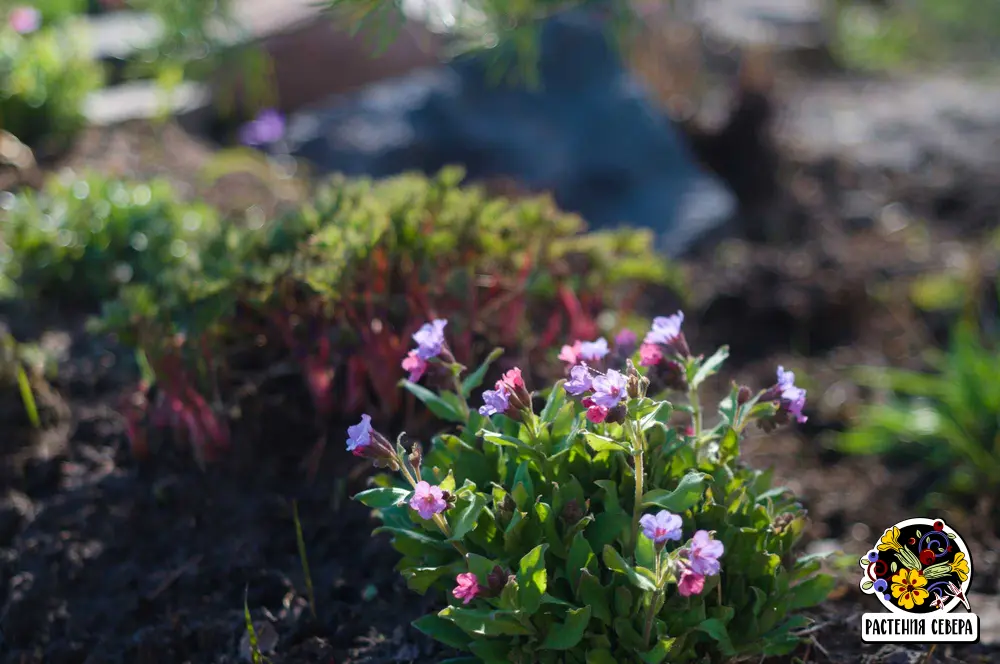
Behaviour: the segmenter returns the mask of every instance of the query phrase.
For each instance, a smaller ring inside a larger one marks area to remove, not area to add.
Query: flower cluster
[[[253,120],[240,128],[239,139],[242,144],[253,147],[270,146],[282,140],[285,136],[286,124],[284,116],[275,109],[265,109]]]
[[[787,653],[796,643],[782,609],[754,613],[756,607],[807,606],[831,586],[809,563],[790,563],[789,552],[803,530],[804,514],[793,500],[771,495],[764,510],[761,496],[770,486],[761,474],[737,463],[739,440],[750,421],[768,419],[776,424],[779,412],[801,412],[805,394],[781,368],[777,385],[755,394],[737,387],[720,407],[718,424],[706,428],[696,389],[726,358],[725,346],[708,359],[692,356],[681,328],[683,313],[672,316],[656,318],[640,348],[637,335],[625,329],[615,336],[613,349],[604,338],[564,345],[559,355],[568,365],[568,378],[543,394],[546,404],[537,412],[520,368],[509,369],[482,397],[482,405],[474,409],[467,404],[472,385],[480,384],[497,352],[464,380],[447,347],[445,319],[426,324],[412,337],[417,344],[405,361],[412,380],[403,384],[435,413],[458,424],[458,431],[433,438],[426,456],[417,442],[410,453],[371,429],[368,415],[349,429],[348,450],[400,472],[403,482],[387,478],[355,498],[378,510],[403,558],[400,569],[412,587],[422,593],[433,587],[449,592],[449,606],[414,623],[421,631],[488,661],[534,661],[545,650],[571,651],[578,661],[694,661],[732,657],[736,653]],[[652,384],[633,362],[655,354],[678,363],[689,388],[690,435],[680,436],[669,420],[676,407],[646,395]],[[452,368],[456,391],[433,391],[413,384],[433,360]]]

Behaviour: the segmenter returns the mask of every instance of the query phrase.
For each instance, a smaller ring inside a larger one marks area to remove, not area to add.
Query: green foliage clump
[[[319,187],[310,203],[265,225],[228,225],[204,248],[198,270],[186,265],[162,274],[158,280],[125,288],[120,299],[105,305],[104,326],[143,351],[158,378],[170,372],[173,382],[204,391],[247,361],[248,345],[267,366],[289,361],[300,370],[321,419],[357,411],[377,402],[384,418],[393,418],[402,408],[397,383],[409,338],[430,315],[449,317],[460,336],[455,345],[456,355],[470,364],[484,356],[493,345],[504,344],[543,363],[547,353],[564,335],[587,340],[598,336],[597,316],[607,309],[624,310],[646,285],[679,283],[674,267],[651,251],[651,234],[635,230],[585,235],[580,218],[559,212],[547,197],[514,201],[488,197],[481,188],[461,186],[462,170],[446,169],[435,177],[405,175],[380,181],[333,178]]]
[[[0,128],[11,133],[27,145],[44,150],[59,150],[84,125],[83,106],[88,94],[102,85],[103,75],[100,66],[90,58],[90,52],[80,40],[77,32],[68,24],[49,28],[43,27],[35,33],[19,35],[4,23],[0,28]]]
[[[1000,380],[1000,352],[994,339],[985,339],[973,317],[965,317],[955,324],[947,351],[929,355],[930,372],[923,372],[867,367],[859,377],[863,383],[882,391],[885,401],[866,406],[852,428],[838,438],[837,445],[841,450],[855,454],[880,454],[923,465],[935,474],[925,494],[928,501],[940,500],[943,493],[944,503],[958,504],[984,499],[995,505],[1000,491]]]
[[[451,660],[456,662],[577,664],[723,662],[790,653],[800,642],[797,631],[809,622],[796,612],[824,601],[833,585],[814,556],[797,557],[795,551],[806,523],[805,513],[786,489],[773,487],[770,473],[754,470],[739,460],[740,441],[753,421],[768,429],[788,420],[791,375],[757,394],[735,386],[719,407],[716,424],[703,427],[697,395],[703,382],[717,372],[727,355],[725,346],[709,358],[689,354],[685,343],[673,356],[689,395],[676,400],[647,394],[655,368],[644,376],[618,351],[586,368],[576,364],[571,378],[541,393],[530,393],[520,371],[510,370],[495,386],[507,399],[500,412],[469,407],[469,387],[482,382],[487,366],[465,376],[451,361],[447,347],[432,362],[456,374],[455,388],[435,390],[404,382],[432,411],[455,423],[455,429],[434,437],[426,447],[401,435],[394,445],[365,420],[348,429],[348,449],[398,474],[380,474],[356,499],[373,509],[402,558],[397,568],[415,592],[447,591],[448,606],[413,623],[421,632],[474,657]],[[691,427],[676,427],[676,415]],[[497,405],[495,392],[484,403]]]
[[[53,297],[93,305],[115,298],[123,285],[156,281],[163,272],[182,265],[196,271],[200,264],[200,242],[216,230],[217,221],[213,209],[205,205],[181,203],[167,181],[136,182],[107,178],[96,174],[70,175],[51,178],[41,191],[26,190],[16,196],[9,194],[0,207],[0,278],[4,291],[29,298]]]

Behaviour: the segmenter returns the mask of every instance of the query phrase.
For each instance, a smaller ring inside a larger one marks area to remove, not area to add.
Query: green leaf
[[[866,591],[870,589],[874,586],[874,582],[870,581],[872,580],[866,580],[862,585],[862,590]]]
[[[709,635],[712,639],[718,643],[721,653],[728,657],[734,656],[735,652],[726,628],[724,624],[719,620],[715,618],[709,618],[698,625],[697,629]]]
[[[581,570],[587,569],[593,572],[596,561],[596,557],[586,539],[582,533],[577,533],[574,538],[568,554],[566,567],[571,586],[575,589],[579,582],[581,574]]]
[[[482,430],[480,433],[484,439],[498,446],[515,448],[536,459],[541,460],[545,457],[536,449],[525,442],[514,437],[499,433]]]
[[[651,592],[656,590],[655,584],[644,576],[637,573],[612,546],[606,545],[603,550],[602,558],[606,566],[613,571],[625,575],[634,586],[644,591]]]
[[[410,491],[398,488],[373,488],[359,493],[354,496],[354,499],[371,508],[376,509],[382,509],[404,504],[406,500],[410,495]]]
[[[485,582],[487,578],[498,564],[494,561],[479,555],[472,553],[468,553],[465,558],[470,572],[474,574],[481,582]]]
[[[613,655],[611,651],[606,649],[602,649],[598,650],[587,650],[585,664],[619,664],[617,659]]]
[[[453,571],[453,566],[449,565],[435,567],[426,567],[408,568],[401,571],[402,576],[406,579],[408,587],[419,594],[423,594],[440,578],[445,574]]]
[[[541,649],[560,650],[568,650],[578,645],[582,639],[591,617],[591,607],[586,606],[581,608],[568,611],[566,620],[563,624],[552,626],[541,645]]]
[[[17,366],[16,375],[19,391],[25,411],[33,428],[37,429],[41,429],[41,422],[36,402],[29,378],[23,366],[19,364]]]
[[[717,350],[714,354],[702,363],[690,382],[691,389],[697,389],[707,378],[716,373],[719,368],[729,356],[729,347],[724,345]]]
[[[529,635],[533,633],[531,629],[520,622],[515,612],[499,610],[469,609],[458,607],[450,606],[443,609],[438,615],[442,618],[452,621],[459,627],[474,636],[508,636]]]
[[[510,649],[510,644],[505,640],[478,639],[470,644],[469,648],[477,657],[476,664],[510,664],[508,656]]]
[[[428,614],[414,621],[412,625],[422,633],[448,646],[465,651],[471,639],[465,632],[452,622],[444,619],[435,614]]]
[[[668,402],[664,401],[658,403],[653,411],[643,417],[640,421],[640,429],[644,432],[658,424],[664,425],[668,424],[672,413],[672,405]]]
[[[517,489],[519,484],[527,494],[527,500],[524,505],[518,503],[519,508],[527,511],[529,506],[527,501],[532,501],[535,495],[535,491],[533,481],[531,477],[529,463],[524,460],[518,467],[513,479],[514,497],[517,498]]]
[[[544,423],[550,423],[554,422],[558,413],[566,402],[566,394],[563,388],[565,380],[560,380],[551,390],[549,394],[545,405],[540,414],[540,420]]]
[[[482,660],[477,657],[461,656],[459,657],[449,658],[441,661],[439,664],[482,664]]]
[[[494,362],[503,354],[504,350],[498,347],[493,350],[474,372],[471,373],[463,380],[461,388],[462,396],[467,399],[475,389],[481,385],[492,363]]]
[[[465,423],[465,417],[452,405],[431,391],[424,387],[406,380],[401,380],[400,385],[406,389],[427,406],[430,411],[438,417],[447,421],[459,423]]]
[[[660,639],[652,649],[644,653],[640,653],[640,658],[647,664],[661,664],[668,656],[676,640],[675,638]]]
[[[588,445],[596,452],[630,452],[629,447],[624,443],[589,431],[585,433]]]
[[[580,601],[592,609],[592,616],[607,625],[612,622],[611,607],[611,599],[608,589],[602,585],[595,575],[584,569],[581,574],[577,596]]]
[[[835,579],[831,576],[825,574],[816,576],[792,587],[789,591],[790,599],[788,611],[796,611],[818,605],[825,601],[835,585]]]
[[[541,599],[547,588],[547,572],[544,559],[545,553],[548,548],[548,543],[537,546],[522,557],[518,566],[517,578],[520,590],[519,595],[520,608],[524,610],[529,616],[534,614],[539,608]]]
[[[480,516],[487,504],[487,498],[482,494],[477,492],[472,494],[471,500],[467,498],[459,500],[456,505],[455,517],[451,524],[452,534],[450,541],[459,541],[463,538],[474,528]]]
[[[658,489],[645,493],[642,498],[642,505],[648,507],[659,507],[675,513],[680,513],[695,506],[701,499],[704,494],[704,485],[709,476],[699,472],[688,472],[680,481],[677,487],[671,491]]]

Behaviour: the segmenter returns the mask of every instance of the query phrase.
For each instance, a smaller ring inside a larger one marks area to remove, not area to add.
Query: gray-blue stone
[[[313,161],[320,171],[384,177],[412,169],[431,173],[448,164],[463,164],[470,178],[509,176],[532,188],[552,191],[561,208],[581,214],[592,229],[624,225],[654,228],[660,247],[673,256],[683,253],[694,241],[728,221],[736,211],[736,198],[718,179],[698,167],[677,127],[658,108],[644,88],[622,66],[598,15],[579,10],[552,18],[542,27],[538,88],[487,83],[486,62],[479,57],[463,57],[446,66],[415,72],[402,78],[373,85],[353,94],[329,99],[319,107],[292,116],[287,141],[293,154]]]

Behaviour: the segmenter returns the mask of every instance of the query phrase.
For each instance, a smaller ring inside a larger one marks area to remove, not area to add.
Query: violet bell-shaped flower
[[[358,424],[348,427],[347,450],[351,452],[356,456],[371,459],[376,466],[396,469],[398,465],[393,447],[387,439],[371,427],[371,417],[367,414],[363,414],[361,420]]]

